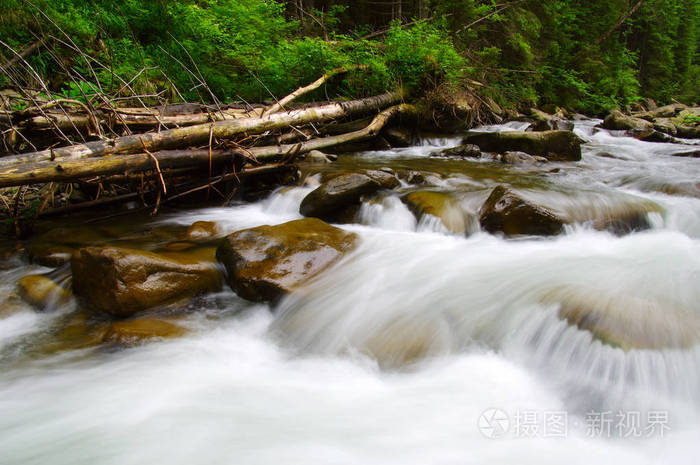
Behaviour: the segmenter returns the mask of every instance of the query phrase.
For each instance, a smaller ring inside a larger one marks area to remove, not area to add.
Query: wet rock
[[[700,319],[693,313],[669,302],[663,302],[652,299],[615,293],[606,290],[581,287],[567,287],[549,292],[542,300],[546,303],[559,305],[559,317],[583,330],[591,332],[594,337],[604,343],[627,351],[635,349],[642,350],[684,349],[700,343]]]
[[[650,133],[644,134],[637,137],[640,140],[647,142],[672,143],[677,139],[665,133],[653,129]]]
[[[643,119],[625,115],[620,110],[612,110],[606,117],[604,121],[601,125],[603,128],[611,130],[627,130],[644,131],[649,132],[653,130],[653,124],[650,122]]]
[[[216,223],[207,221],[197,221],[190,226],[187,230],[185,236],[187,240],[192,241],[199,241],[211,239],[217,237],[218,231]]]
[[[391,127],[386,129],[382,133],[383,137],[394,147],[407,147],[413,144],[413,136],[412,132],[408,129],[404,127]]]
[[[562,231],[565,221],[550,210],[535,204],[502,186],[497,186],[491,193],[481,209],[479,220],[482,228],[491,233],[502,233],[507,236],[524,235],[556,235]]]
[[[139,318],[133,320],[121,321],[112,323],[106,330],[102,339],[103,343],[115,343],[124,346],[134,346],[149,342],[166,339],[181,337],[187,333],[187,330],[181,326],[163,319],[153,318]]]
[[[425,183],[425,179],[424,175],[420,172],[416,171],[409,171],[406,175],[406,181],[410,184],[419,185]]]
[[[17,290],[20,297],[38,310],[51,310],[62,304],[65,304],[70,298],[70,293],[61,287],[48,277],[41,275],[29,275],[20,279],[17,284]]]
[[[678,157],[687,157],[696,158],[700,157],[700,149],[696,150],[694,150],[679,152],[671,154],[672,155]]]
[[[236,232],[226,237],[217,249],[217,259],[226,267],[228,283],[240,297],[253,301],[274,301],[289,293],[339,260],[342,256],[353,248],[357,240],[357,236],[334,227],[314,218],[306,218],[274,226],[262,226]]]
[[[558,116],[555,116],[533,108],[529,111],[531,116],[535,121],[525,131],[533,131],[537,132],[553,130],[561,130],[572,131],[574,128],[574,123]]]
[[[26,250],[28,258],[32,263],[36,263],[48,267],[57,267],[69,262],[76,249],[65,245],[39,242],[37,241],[29,244]]]
[[[689,108],[685,105],[681,104],[672,104],[652,109],[646,112],[638,113],[634,114],[635,118],[636,117],[645,119],[649,121],[653,121],[660,118],[670,118],[676,115],[683,110]]]
[[[677,130],[676,126],[673,121],[669,118],[660,118],[653,121],[655,130],[672,136],[677,136]]]
[[[514,165],[519,166],[534,166],[538,164],[538,160],[534,157],[523,152],[515,152],[511,151],[503,154],[501,158],[501,161],[506,164]],[[548,160],[544,159],[545,163]],[[542,157],[538,157],[538,158],[542,159]]]
[[[700,126],[693,126],[677,125],[677,136],[681,138],[692,139],[696,139],[700,138]]]
[[[58,321],[50,331],[49,338],[43,341],[38,347],[38,352],[45,355],[71,350],[79,350],[99,346],[102,342],[108,326],[102,321],[91,320],[89,316],[82,313],[75,313],[65,317]]]
[[[301,202],[300,213],[305,216],[319,218],[333,222],[340,211],[348,207],[359,204],[363,195],[372,194],[376,192],[382,187],[380,183],[365,174],[352,173],[338,176],[331,179],[320,186],[306,196]]]
[[[445,149],[431,153],[431,157],[456,158],[481,158],[482,155],[481,150],[478,145],[470,144],[467,144]]]
[[[382,169],[378,170],[367,170],[362,173],[366,175],[378,183],[379,183],[382,188],[391,190],[399,186],[400,182],[392,170],[388,169]]]
[[[539,132],[509,131],[507,132],[477,133],[468,134],[462,141],[466,144],[474,144],[479,146],[481,150],[491,152],[504,153],[510,151],[519,151],[534,155],[539,155],[553,161],[577,161],[581,159],[581,145],[583,141],[571,131],[549,131]]]
[[[219,290],[221,285],[221,274],[214,260],[214,249],[201,249],[195,252],[177,253],[156,253],[117,247],[88,247],[79,250],[72,258],[73,287],[76,294],[84,300],[91,310],[104,312],[119,316],[130,316],[148,308],[167,304],[202,293]]]
[[[329,155],[317,150],[313,150],[304,155],[304,160],[314,163],[331,163],[337,159],[337,155]]]
[[[447,193],[431,191],[416,191],[403,196],[402,200],[414,214],[420,220],[423,215],[431,215],[440,219],[445,228],[451,232],[458,234],[465,234],[467,231],[467,224],[464,211],[456,201]]]

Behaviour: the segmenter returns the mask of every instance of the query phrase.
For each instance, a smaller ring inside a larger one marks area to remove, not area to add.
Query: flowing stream
[[[696,464],[700,452],[700,161],[672,155],[700,148],[691,144],[648,143],[594,127],[596,120],[580,120],[574,131],[585,140],[582,162],[520,168],[485,160],[451,160],[428,157],[432,151],[459,144],[459,138],[427,139],[415,147],[343,156],[336,163],[305,169],[306,186],[282,188],[260,202],[171,213],[138,226],[179,227],[203,220],[216,222],[222,232],[299,219],[299,205],[323,171],[381,167],[420,172],[431,188],[449,193],[459,205],[467,234],[452,234],[436,216],[415,217],[393,191],[363,204],[354,223],[341,226],[360,235],[360,246],[298,293],[285,297],[275,308],[243,301],[229,290],[197,300],[182,323],[192,331],[184,337],[122,350],[81,349],[32,356],[31,344],[75,305],[73,301],[50,313],[38,313],[24,306],[0,318],[0,464],[269,464],[273,463],[390,464],[603,463],[619,464]],[[496,184],[505,184],[575,221],[556,237],[506,239],[480,231],[476,215],[480,206]],[[650,229],[622,235],[596,229],[590,219],[611,216],[639,204],[655,206],[646,214]],[[0,270],[0,293],[9,294],[20,276],[50,270],[25,262],[20,255],[8,254]],[[564,308],[589,308],[597,335],[562,318]],[[518,123],[480,128],[481,131],[520,129]],[[619,338],[635,338],[630,348],[615,343]]]

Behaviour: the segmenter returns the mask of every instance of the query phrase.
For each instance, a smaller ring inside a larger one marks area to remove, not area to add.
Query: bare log
[[[336,69],[324,74],[321,78],[306,86],[299,88],[292,93],[283,98],[273,105],[263,113],[263,117],[270,115],[277,112],[285,110],[284,106],[301,96],[319,88],[329,80],[337,75],[344,74],[352,70],[366,68],[365,64],[360,66],[346,67]]]
[[[0,170],[23,164],[56,160],[65,161],[74,161],[113,154],[125,154],[142,152],[144,148],[151,152],[199,145],[207,143],[211,133],[216,139],[228,139],[241,134],[258,134],[266,131],[280,129],[291,125],[315,122],[323,122],[355,114],[379,110],[400,101],[403,95],[399,92],[393,92],[367,98],[290,111],[286,113],[275,113],[263,118],[245,118],[167,130],[159,132],[125,136],[117,138],[5,157],[0,159]]]
[[[0,188],[5,187],[56,181],[72,181],[83,178],[155,169],[154,158],[162,169],[205,165],[209,163],[219,163],[231,160],[237,155],[253,157],[260,161],[281,157],[291,153],[298,154],[373,137],[386,125],[391,118],[401,113],[414,113],[418,111],[411,104],[401,104],[389,108],[378,114],[368,126],[358,131],[323,138],[313,139],[302,143],[231,150],[169,150],[157,152],[123,155],[114,155],[84,159],[66,159],[25,164],[6,167],[0,167]]]

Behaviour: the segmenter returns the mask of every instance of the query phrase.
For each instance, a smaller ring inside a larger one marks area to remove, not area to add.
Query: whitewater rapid
[[[0,320],[0,464],[221,464],[320,463],[343,464],[487,464],[496,463],[561,464],[694,464],[700,455],[700,346],[694,343],[700,309],[700,198],[667,194],[658,187],[700,180],[700,162],[671,156],[689,146],[647,143],[592,128],[597,121],[578,121],[576,131],[585,140],[583,160],[575,165],[555,164],[560,170],[547,176],[548,198],[558,209],[612,208],[631,196],[660,205],[660,212],[649,213],[651,229],[621,236],[576,223],[559,237],[508,240],[481,232],[472,220],[466,237],[449,233],[435,217],[416,218],[395,195],[362,205],[355,224],[341,226],[360,235],[360,247],[299,292],[282,300],[276,308],[244,302],[228,291],[201,300],[199,310],[182,321],[192,332],[182,338],[114,352],[87,349],[38,358],[22,357],[22,339],[45,330],[58,314],[39,314],[27,309]],[[258,203],[180,212],[155,221],[186,226],[196,221],[215,221],[223,232],[298,219],[299,204],[312,187],[284,188]],[[594,303],[602,325],[647,333],[673,344],[687,337],[691,343],[657,349],[625,349],[604,343],[559,316],[559,307],[568,302]],[[455,192],[466,211],[474,213],[495,182],[489,170],[476,177],[457,172],[436,178],[435,186]],[[457,144],[450,138],[429,140],[408,149],[358,154],[361,163],[415,166],[433,150]],[[17,261],[0,271],[1,292],[9,292],[17,277],[46,270]],[[546,418],[565,419],[565,431],[546,424]],[[593,420],[611,418],[608,430],[592,428]],[[532,173],[517,172],[506,179],[524,183]],[[629,431],[637,415],[641,418],[640,435]],[[515,124],[481,129],[519,129]],[[657,428],[644,430],[654,417]],[[535,196],[539,187],[527,181]]]

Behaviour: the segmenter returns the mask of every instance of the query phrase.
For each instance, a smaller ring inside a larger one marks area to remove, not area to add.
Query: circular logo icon
[[[510,426],[510,420],[508,415],[504,410],[496,408],[491,408],[486,410],[479,416],[477,425],[482,435],[490,439],[498,439],[504,437],[509,430]]]

